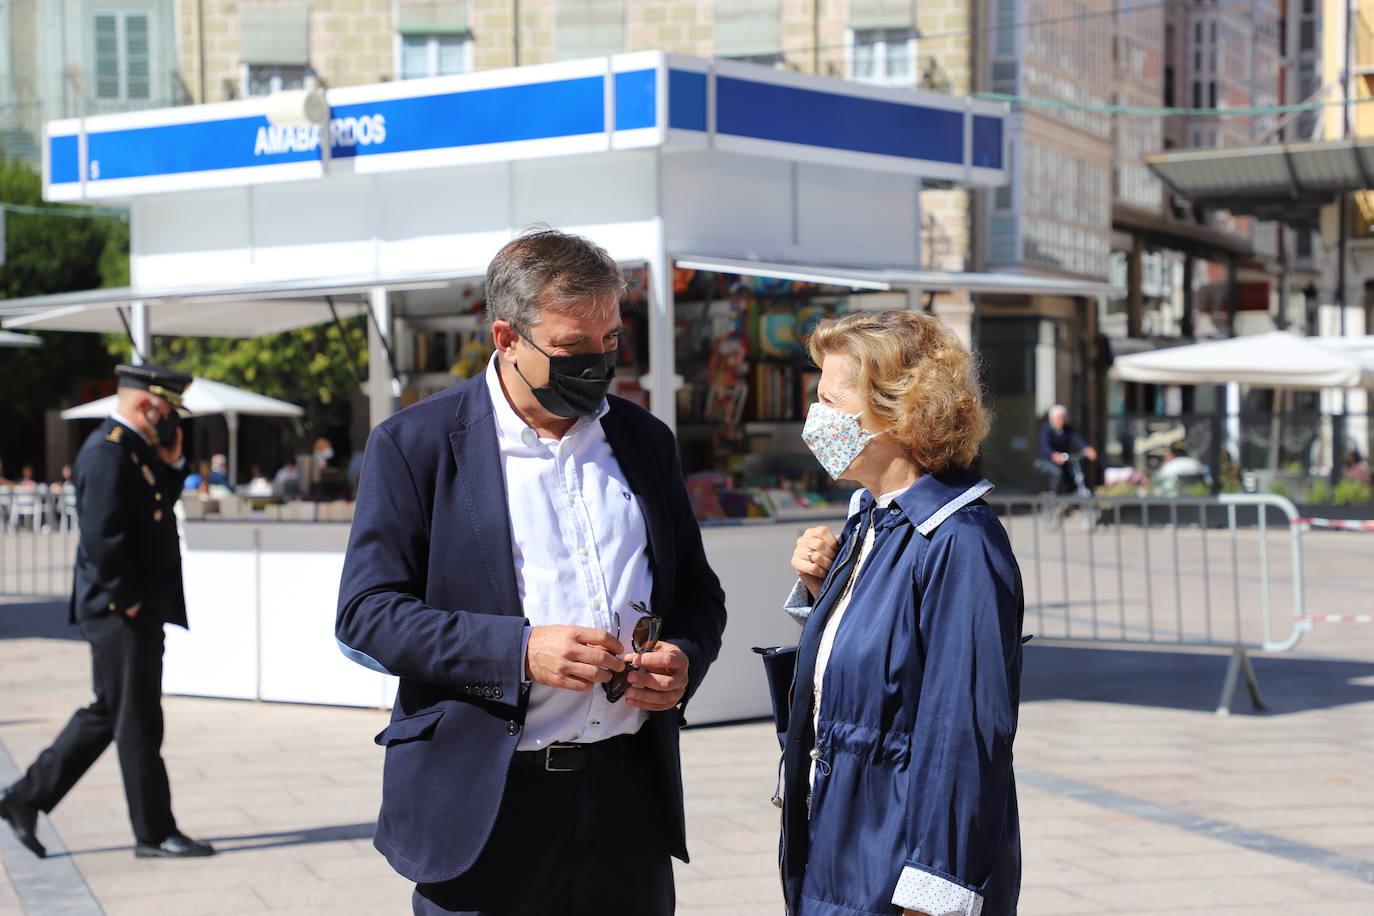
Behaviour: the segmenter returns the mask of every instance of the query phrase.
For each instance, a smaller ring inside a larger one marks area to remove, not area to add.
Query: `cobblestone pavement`
[[[1320,916],[1374,911],[1374,625],[1331,625],[1310,635],[1295,653],[1255,661],[1271,712],[1257,716],[1242,699],[1229,719],[1212,715],[1226,662],[1224,653],[1029,644],[1017,757],[1026,866],[1021,914],[1245,914],[1274,911]],[[178,819],[187,833],[214,841],[224,854],[204,861],[134,860],[116,759],[108,752],[41,828],[53,856],[37,861],[0,830],[0,913],[68,914],[408,913],[409,888],[370,846],[382,754],[370,740],[387,718],[379,711],[168,697],[166,751]],[[777,817],[768,800],[773,788],[777,746],[768,724],[690,728],[682,737],[693,862],[677,869],[681,914],[781,914],[775,863]],[[88,651],[64,621],[65,607],[26,599],[0,603],[0,780],[5,785],[53,738],[73,708],[88,700]],[[1345,560],[1326,570],[1314,558],[1311,576],[1343,576],[1360,599],[1365,567]]]

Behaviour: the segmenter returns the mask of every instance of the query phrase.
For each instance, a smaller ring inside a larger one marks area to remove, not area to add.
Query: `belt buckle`
[[[552,754],[555,750],[568,749],[577,749],[579,746],[575,744],[559,743],[549,745],[545,750],[543,768],[546,772],[555,773],[563,773],[576,772],[578,768],[572,767],[556,767],[551,764]]]

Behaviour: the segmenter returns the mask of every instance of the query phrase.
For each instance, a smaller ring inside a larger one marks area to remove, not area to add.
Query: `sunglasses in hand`
[[[636,621],[631,637],[631,648],[634,653],[642,653],[650,651],[657,642],[662,628],[662,618],[650,614],[646,606],[639,602],[629,602],[630,607],[641,615]],[[630,686],[628,674],[640,668],[627,660],[625,670],[612,673],[611,679],[602,684],[609,702],[614,703],[621,699]],[[612,613],[618,639],[621,625],[618,613]]]

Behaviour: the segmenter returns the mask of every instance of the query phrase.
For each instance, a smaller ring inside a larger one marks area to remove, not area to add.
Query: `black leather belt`
[[[524,769],[535,769],[553,773],[586,772],[617,768],[633,763],[651,759],[652,752],[646,729],[634,735],[622,735],[591,743],[556,743],[536,751],[518,751],[513,755],[512,766]]]

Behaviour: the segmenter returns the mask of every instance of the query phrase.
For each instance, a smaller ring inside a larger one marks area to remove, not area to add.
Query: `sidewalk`
[[[1070,914],[1249,914],[1268,910],[1314,916],[1374,912],[1374,625],[1319,628],[1295,654],[1255,660],[1271,713],[1253,716],[1242,696],[1227,720],[1212,716],[1226,659],[1218,654],[1028,645],[1017,760],[1024,842],[1023,916]],[[223,854],[203,861],[134,860],[115,754],[107,752],[42,828],[51,857],[37,861],[0,831],[0,913],[87,914],[400,914],[409,912],[409,885],[392,873],[369,843],[378,800],[382,753],[370,740],[387,719],[378,711],[168,697],[166,753],[178,819],[186,833],[214,841]],[[682,735],[693,863],[678,868],[680,912],[691,916],[781,914],[775,859],[777,815],[770,803],[778,749],[768,724],[691,729]],[[74,707],[88,701],[88,650],[65,624],[65,605],[11,602],[0,604],[0,781],[7,785],[56,734]]]

